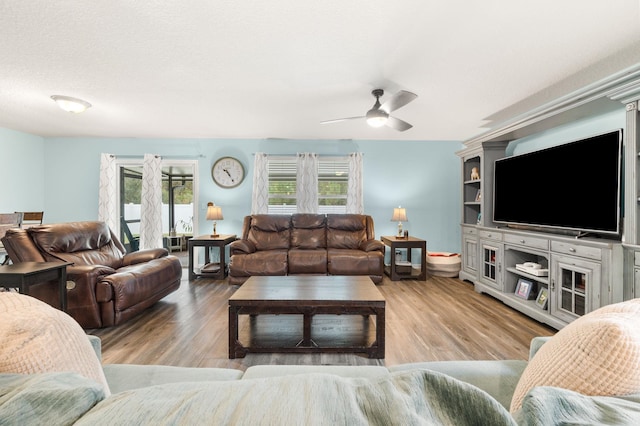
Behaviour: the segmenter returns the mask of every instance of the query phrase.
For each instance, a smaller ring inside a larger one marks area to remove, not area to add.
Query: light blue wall
[[[0,180],[1,184],[0,193],[0,213],[11,213],[15,211],[45,211],[45,163],[44,142],[43,138],[7,129],[0,128]]]
[[[0,128],[0,150],[2,157],[0,176],[4,184],[0,199],[0,212],[45,210],[45,223],[97,219],[98,186],[100,154],[104,152],[122,156],[141,156],[151,153],[167,157],[191,157],[198,160],[200,198],[197,208],[199,217],[203,219],[207,200],[223,206],[225,219],[217,224],[220,233],[240,233],[243,216],[250,212],[254,152],[262,152],[277,155],[314,152],[324,155],[341,155],[356,151],[364,153],[365,211],[374,217],[377,236],[395,234],[397,223],[389,221],[393,207],[400,205],[406,208],[409,220],[403,227],[412,235],[427,239],[429,250],[460,252],[460,160],[454,153],[463,147],[459,142],[441,141],[262,140],[159,139],[111,138],[45,138]],[[513,142],[507,147],[507,155],[514,155],[570,141],[626,126],[624,108],[618,111],[578,121]],[[247,178],[238,188],[224,190],[218,187],[211,180],[210,169],[216,158],[229,155],[238,158],[247,169]],[[211,223],[201,219],[197,233],[210,232]]]
[[[565,125],[524,138],[511,142],[507,148],[506,155],[514,155],[521,154],[573,141],[626,127],[626,114],[625,109],[622,105],[620,109],[615,111],[575,121]]]
[[[403,141],[295,140],[241,140],[173,139],[46,138],[44,142],[45,172],[40,178],[44,181],[46,222],[93,220],[97,218],[99,166],[101,152],[119,155],[142,155],[149,153],[165,156],[190,156],[198,160],[199,174],[199,230],[201,234],[211,232],[211,223],[203,220],[208,200],[222,206],[225,219],[218,222],[217,231],[223,233],[240,233],[242,218],[250,212],[254,153],[261,152],[277,155],[314,152],[324,155],[340,155],[358,151],[364,154],[365,212],[375,218],[376,236],[396,234],[397,223],[390,221],[393,207],[400,205],[406,208],[409,221],[403,224],[410,234],[427,240],[429,250],[460,252],[460,159],[454,153],[463,147],[460,142],[444,141]],[[232,189],[221,189],[211,181],[210,169],[216,159],[222,156],[233,156],[241,161],[247,171],[247,178],[239,187]]]

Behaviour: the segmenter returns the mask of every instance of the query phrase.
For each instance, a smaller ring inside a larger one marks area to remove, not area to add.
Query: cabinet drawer
[[[602,257],[602,251],[600,248],[584,246],[579,245],[566,242],[552,241],[551,246],[551,250],[555,252],[578,256],[594,260],[601,261]]]
[[[522,246],[540,249],[543,250],[549,250],[549,240],[547,239],[528,236],[519,235],[505,234],[504,239],[505,242]]]
[[[478,230],[479,237],[483,239],[488,239],[496,241],[502,241],[503,235],[501,232],[497,231],[480,230],[479,232]]]
[[[640,266],[640,252],[634,252],[634,265],[636,266]]]
[[[462,230],[462,234],[465,235],[477,235],[477,229],[474,227],[463,227]]]

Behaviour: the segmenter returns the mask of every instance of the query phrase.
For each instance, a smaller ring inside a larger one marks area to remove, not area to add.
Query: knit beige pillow
[[[74,372],[96,381],[104,386],[105,396],[109,396],[110,391],[99,360],[83,329],[72,317],[33,297],[12,292],[0,292],[0,372],[26,374],[50,372]]]
[[[552,386],[575,391],[590,396],[611,396],[640,392],[640,298],[606,306],[589,313],[567,325],[541,347],[525,369],[516,387],[510,409],[513,414],[521,408],[523,398],[535,386]]]

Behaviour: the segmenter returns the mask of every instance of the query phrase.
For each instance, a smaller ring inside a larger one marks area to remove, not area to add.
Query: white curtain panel
[[[349,168],[346,212],[352,214],[364,214],[363,189],[363,158],[362,153],[358,152],[349,154]]]
[[[254,166],[253,185],[251,214],[268,214],[268,198],[269,180],[268,163],[269,165],[268,155],[264,153],[255,153]]]
[[[140,249],[159,248],[163,246],[162,221],[162,183],[161,164],[162,160],[160,156],[149,154],[145,154],[143,164],[141,204],[140,241]]]
[[[309,213],[314,214],[318,212],[318,155],[314,153],[297,153],[297,160],[296,195],[297,213]]]
[[[119,228],[117,198],[117,192],[116,159],[113,154],[102,153],[100,161],[99,192],[98,220],[106,223],[116,234]]]

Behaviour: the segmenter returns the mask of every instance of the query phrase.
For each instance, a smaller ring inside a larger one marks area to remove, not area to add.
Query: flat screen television
[[[508,225],[521,225],[548,228],[552,230],[574,231],[578,234],[587,233],[617,235],[621,234],[622,128],[614,131],[533,152],[504,158],[495,162],[494,175],[493,221]]]

